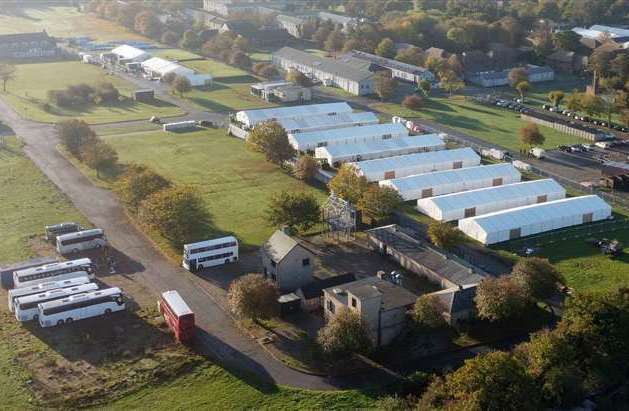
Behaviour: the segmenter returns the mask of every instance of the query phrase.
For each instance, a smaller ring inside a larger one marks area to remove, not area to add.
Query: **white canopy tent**
[[[366,160],[381,159],[386,157],[397,156],[402,154],[423,152],[428,151],[445,149],[445,144],[441,138],[437,135],[428,135],[426,136],[411,136],[392,139],[371,141],[352,144],[338,144],[325,147],[319,147],[315,149],[315,158],[326,160],[331,165],[337,165],[345,162]]]
[[[353,164],[357,171],[358,175],[364,176],[370,181],[378,181],[389,179],[405,177],[430,172],[469,167],[480,165],[480,157],[472,148],[461,148],[459,149],[445,150],[401,155],[397,156],[358,162]]]
[[[352,109],[346,102],[341,103],[329,103],[305,105],[252,110],[244,110],[236,113],[236,120],[248,127],[254,127],[257,123],[270,120],[276,120],[288,118],[299,118],[317,115],[332,115],[340,113],[351,113]]]
[[[198,73],[194,70],[177,63],[158,57],[153,57],[141,63],[141,66],[143,70],[153,76],[162,77],[170,73],[187,78],[193,87],[203,86],[212,82],[212,75]]]
[[[285,129],[287,133],[292,134],[322,130],[355,126],[378,124],[380,119],[372,112],[359,112],[353,113],[340,113],[333,115],[326,114],[304,117],[277,119],[278,123]]]
[[[567,198],[545,203],[530,205],[459,220],[458,225],[459,229],[468,236],[477,240],[484,244],[492,244],[553,230],[581,224],[603,220],[611,217],[611,207],[604,201],[595,195]]]
[[[379,185],[393,188],[398,191],[405,201],[413,200],[458,192],[487,187],[509,184],[520,181],[521,175],[511,164],[505,163],[427,173],[400,178],[380,181]]]
[[[151,58],[150,54],[143,50],[129,45],[121,45],[112,49],[111,53],[114,54],[120,63],[141,62],[147,60]]]
[[[401,124],[385,123],[387,124],[376,124],[352,127],[350,128],[337,128],[304,133],[288,134],[289,143],[298,151],[304,151],[313,150],[318,147],[330,146],[340,144],[345,144],[362,143],[371,141],[392,139],[409,136],[408,130]]]
[[[417,210],[435,219],[441,221],[452,221],[485,214],[497,211],[550,201],[558,200],[565,197],[565,189],[553,179],[544,179],[478,189],[417,200]]]

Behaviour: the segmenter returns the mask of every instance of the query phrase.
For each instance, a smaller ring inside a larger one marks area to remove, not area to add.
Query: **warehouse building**
[[[284,70],[296,70],[313,80],[322,82],[326,86],[338,87],[354,95],[366,95],[374,93],[374,73],[368,70],[368,65],[360,66],[345,63],[334,59],[321,57],[289,47],[284,47],[272,54],[272,63],[276,66]]]
[[[370,63],[375,69],[386,69],[390,71],[393,78],[417,84],[424,80],[434,83],[436,79],[435,75],[429,70],[427,68],[421,67],[406,63],[357,50],[353,50],[345,56]]]
[[[292,134],[308,132],[331,129],[367,125],[378,124],[380,119],[372,112],[359,112],[353,113],[349,113],[340,113],[333,115],[324,114],[305,117],[279,119],[278,123],[285,129],[287,133]]]
[[[342,163],[359,161],[358,166],[365,160],[383,159],[388,157],[399,156],[403,154],[417,153],[436,150],[444,150],[445,144],[439,135],[435,134],[423,136],[411,136],[392,139],[372,141],[352,144],[338,144],[325,147],[317,147],[315,150],[315,158],[323,159],[329,164],[336,167]]]
[[[266,109],[246,110],[237,112],[235,116],[236,121],[237,121],[247,128],[252,128],[257,124],[264,121],[285,119],[292,118],[301,118],[318,115],[336,115],[340,113],[352,113],[352,109],[346,102],[341,103],[330,103],[271,108]]]
[[[111,52],[115,57],[118,64],[134,63],[141,62],[145,61],[151,58],[150,54],[143,50],[126,44],[117,47],[111,50]]]
[[[505,163],[473,167],[422,174],[406,177],[380,181],[379,185],[394,188],[402,197],[406,201],[465,191],[479,188],[496,186],[520,182],[521,174],[511,164]]]
[[[177,63],[157,57],[153,57],[142,62],[141,65],[142,69],[148,74],[153,77],[157,77],[162,78],[166,75],[172,73],[179,76],[187,78],[192,86],[195,87],[205,86],[211,84],[212,76],[208,74],[202,74],[198,73],[194,70]]]
[[[58,56],[59,52],[56,40],[48,35],[45,30],[40,32],[8,34],[0,34],[0,58],[5,59],[38,59]]]
[[[552,179],[544,179],[492,187],[484,188],[417,200],[417,209],[421,212],[436,220],[443,221],[453,221],[513,208],[563,199],[566,193],[564,188]]]
[[[406,137],[410,134],[402,124],[385,123],[387,124],[377,124],[344,128],[332,129],[302,133],[290,134],[288,136],[289,143],[298,151],[304,151],[313,150],[318,147],[330,146],[341,144],[348,144],[361,143],[379,140],[385,140]]]
[[[378,181],[397,178],[438,171],[471,167],[480,165],[480,157],[472,148],[461,148],[459,149],[433,151],[422,153],[408,154],[391,157],[359,162],[354,164],[359,176],[364,176],[370,181]]]
[[[611,215],[611,207],[604,201],[596,195],[569,198],[538,204],[530,205],[459,220],[458,226],[461,231],[470,237],[484,244],[492,244],[520,238],[540,233],[572,226],[608,219]]]

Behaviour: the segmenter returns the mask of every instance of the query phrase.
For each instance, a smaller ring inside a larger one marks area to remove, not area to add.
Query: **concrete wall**
[[[529,116],[525,114],[521,114],[521,117],[523,120],[532,122],[556,129],[565,133],[573,135],[590,140],[591,141],[597,141],[601,139],[596,134],[583,130],[577,129],[561,123],[557,123],[538,118],[533,116]]]

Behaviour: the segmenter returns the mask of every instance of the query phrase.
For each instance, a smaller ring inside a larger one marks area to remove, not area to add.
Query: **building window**
[[[335,313],[335,307],[334,303],[330,300],[328,300],[328,311],[332,312],[330,313]]]
[[[354,308],[358,307],[357,306],[357,302],[356,298],[352,297],[351,300],[351,306]]]
[[[306,267],[309,266],[310,266],[310,259],[308,258],[302,260],[302,266]]]

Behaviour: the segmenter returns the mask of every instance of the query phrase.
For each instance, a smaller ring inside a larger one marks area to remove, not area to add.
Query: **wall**
[[[528,121],[543,125],[563,132],[569,134],[573,135],[593,141],[597,141],[601,139],[595,134],[587,131],[574,128],[564,124],[549,121],[532,116],[529,116],[525,114],[521,114],[521,118],[526,121]]]
[[[314,260],[312,254],[302,247],[296,247],[287,255],[273,268],[270,258],[262,251],[262,258],[263,268],[266,269],[267,276],[273,280],[272,274],[276,275],[276,282],[281,291],[293,291],[313,281],[312,276]],[[303,267],[302,260],[306,258],[310,259],[310,265]]]

